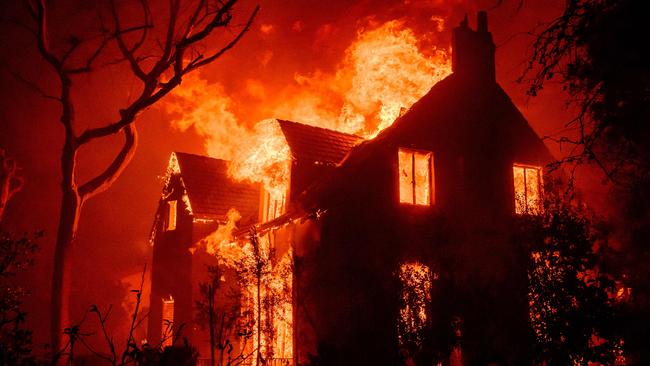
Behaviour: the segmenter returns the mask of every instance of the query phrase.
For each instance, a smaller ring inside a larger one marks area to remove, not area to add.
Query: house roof
[[[507,152],[517,151],[522,161],[538,162],[542,165],[554,161],[552,155],[504,90],[495,82],[478,83],[455,74],[451,74],[436,84],[403,115],[374,138],[352,148],[331,175],[302,194],[297,203],[292,209],[310,212],[321,205],[344,187],[358,179],[356,175],[360,167],[380,153],[396,145],[408,144],[415,139],[430,139],[433,135],[438,143],[443,142],[454,151],[463,151],[469,146],[474,149],[474,154],[480,154],[480,144],[475,143],[481,139],[492,139],[500,143]]]
[[[229,209],[234,208],[238,210],[242,217],[242,222],[255,222],[258,216],[260,191],[259,185],[239,182],[234,181],[228,174],[228,161],[186,153],[174,152],[179,165],[180,174],[188,194],[193,213],[195,217],[224,220]]]
[[[323,128],[311,126],[295,122],[283,120],[277,120],[291,151],[293,158],[297,161],[326,164],[327,165],[336,165],[344,158],[353,147],[364,141],[362,137],[335,131]]]

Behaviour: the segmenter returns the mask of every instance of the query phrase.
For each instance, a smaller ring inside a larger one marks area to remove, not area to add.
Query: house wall
[[[318,353],[325,364],[346,365],[358,364],[392,365],[399,364],[396,321],[399,310],[399,284],[395,273],[401,262],[416,260],[428,265],[437,275],[432,290],[431,328],[428,335],[432,350],[420,360],[425,365],[438,352],[447,352],[456,337],[451,330],[452,319],[457,315],[463,319],[463,347],[465,360],[470,364],[485,362],[484,355],[499,355],[516,363],[526,358],[527,350],[521,346],[530,335],[527,328],[525,253],[514,241],[512,234],[518,223],[514,213],[513,162],[541,165],[552,161],[552,157],[502,90],[494,83],[479,84],[452,77],[437,86],[384,134],[352,154],[329,188],[321,193],[318,207],[327,211],[319,220],[301,226],[295,240],[298,283],[297,338],[299,362],[304,362],[310,354]],[[430,207],[399,204],[397,153],[400,146],[434,152],[435,205]]]
[[[148,327],[148,342],[155,344],[160,343],[162,332],[162,298],[168,299],[171,295],[174,300],[174,329],[181,324],[185,324],[182,332],[183,336],[191,337],[192,326],[186,326],[192,323],[193,306],[192,299],[192,256],[189,250],[192,241],[192,218],[182,200],[183,189],[178,176],[172,176],[168,185],[163,193],[170,195],[160,203],[157,214],[160,219],[156,221],[151,274],[152,281]],[[171,231],[164,231],[167,201],[178,200],[176,229]]]

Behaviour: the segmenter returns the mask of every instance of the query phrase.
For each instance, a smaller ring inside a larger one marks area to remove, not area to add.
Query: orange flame
[[[343,59],[334,73],[325,73],[317,70],[309,75],[296,75],[293,84],[283,88],[274,98],[268,98],[264,109],[272,112],[277,117],[373,138],[421,97],[437,82],[452,72],[446,49],[436,49],[430,57],[419,51],[416,34],[401,21],[393,20],[368,30],[360,29],[354,42],[345,50]],[[205,138],[205,147],[208,155],[231,161],[229,173],[234,179],[262,183],[265,189],[277,200],[287,193],[290,151],[277,124],[270,120],[261,121],[251,129],[244,126],[243,118],[233,111],[244,111],[246,106],[239,107],[219,83],[209,83],[195,74],[190,74],[164,104],[164,109],[173,116],[173,125],[183,131],[193,126],[197,133]],[[245,90],[264,97],[266,88],[259,81],[246,80]]]

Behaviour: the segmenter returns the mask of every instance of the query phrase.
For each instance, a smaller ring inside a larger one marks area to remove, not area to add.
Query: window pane
[[[525,168],[518,166],[513,166],[514,184],[515,213],[522,214],[526,213],[526,195],[525,172]]]
[[[530,214],[539,214],[541,211],[540,182],[539,177],[540,173],[539,169],[535,168],[526,168],[526,202],[529,215]]]
[[[169,231],[174,230],[176,229],[177,211],[177,201],[175,200],[173,201],[168,201],[168,210],[167,225],[166,229]]]
[[[431,165],[431,153],[423,153],[415,152],[415,159],[415,204],[429,205],[431,201],[430,197],[431,193],[430,191],[431,181],[430,177]]]
[[[399,180],[400,198],[400,202],[405,203],[414,203],[413,194],[413,153],[400,149],[398,153],[399,157]]]

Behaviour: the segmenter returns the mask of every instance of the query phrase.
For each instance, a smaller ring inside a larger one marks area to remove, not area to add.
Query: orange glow
[[[177,200],[167,201],[167,220],[166,218],[165,228],[167,231],[171,231],[176,229],[177,219]]]
[[[402,288],[400,315],[398,327],[398,335],[400,344],[403,346],[407,343],[413,343],[416,345],[421,345],[424,330],[428,322],[428,318],[427,311],[431,302],[431,291],[433,276],[429,267],[418,262],[401,263],[398,273]]]
[[[526,214],[539,215],[542,210],[542,199],[541,168],[521,165],[514,165],[513,170],[515,197],[515,212],[518,214]]]
[[[429,152],[421,152],[405,149],[398,149],[399,179],[400,202],[405,203],[421,205],[432,205],[433,179],[433,155]]]
[[[296,74],[293,82],[274,95],[268,95],[266,90],[274,87],[265,85],[258,80],[247,80],[245,90],[251,96],[265,100],[263,108],[271,117],[287,119],[371,138],[393,123],[402,110],[408,109],[436,83],[451,73],[450,60],[446,49],[433,50],[426,55],[419,51],[416,34],[400,21],[390,21],[367,29],[359,28],[357,37],[345,50],[342,60],[333,73],[326,73],[317,70],[309,74]],[[234,179],[261,183],[274,200],[280,200],[287,193],[289,170],[290,152],[278,125],[271,119],[258,122],[251,129],[247,112],[248,106],[238,104],[219,83],[209,83],[194,72],[183,79],[183,83],[161,105],[172,116],[172,126],[182,130],[192,129],[205,139],[205,149],[209,156],[231,161],[229,172]],[[421,192],[421,202],[428,201],[427,192]],[[261,27],[270,32],[273,28]]]
[[[259,237],[259,250],[257,254],[250,241],[237,241],[232,235],[232,231],[235,227],[235,223],[240,217],[236,210],[231,209],[228,214],[228,221],[207,237],[201,241],[208,253],[216,257],[221,265],[243,271],[243,281],[247,284],[244,290],[244,300],[242,305],[249,310],[256,322],[258,316],[257,279],[254,274],[258,265],[262,267],[261,272],[260,285],[261,325],[255,323],[252,328],[253,335],[257,333],[260,328],[263,335],[258,346],[256,337],[252,337],[251,351],[259,348],[264,356],[272,354],[275,359],[293,359],[293,309],[292,304],[293,256],[291,249],[280,256],[273,248],[268,234]]]
[[[232,231],[236,228],[236,224],[241,218],[240,213],[235,209],[231,208],[227,214],[227,221],[224,223],[220,223],[216,230],[202,240],[197,244],[204,245],[207,253],[213,255],[218,256],[220,263],[229,266],[234,266],[236,262],[241,256],[241,250],[233,241]]]
[[[311,74],[297,74],[295,80],[297,85],[287,88],[281,101],[272,109],[276,116],[343,132],[356,134],[366,138],[371,138],[390,125],[399,116],[402,109],[407,109],[420,98],[436,83],[451,73],[451,66],[446,49],[436,49],[431,56],[426,56],[418,49],[418,40],[414,32],[400,21],[394,20],[369,29],[362,28],[358,30],[356,40],[346,48],[343,59],[333,74],[316,71]]]
[[[162,346],[164,347],[171,346],[173,342],[173,333],[174,311],[174,300],[170,295],[169,299],[162,299],[162,335],[161,337],[163,341]]]

